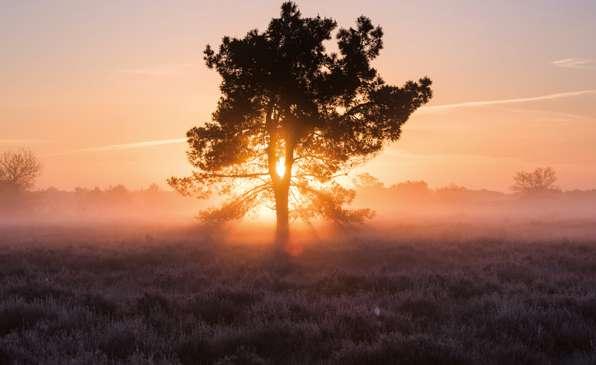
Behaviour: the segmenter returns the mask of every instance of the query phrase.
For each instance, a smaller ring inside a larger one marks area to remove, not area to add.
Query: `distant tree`
[[[55,194],[60,192],[60,190],[54,186],[49,186],[51,187],[47,187],[43,192],[47,194]]]
[[[110,186],[106,191],[107,193],[120,196],[123,196],[129,193],[129,191],[124,185],[120,184],[114,186]]]
[[[379,179],[372,175],[368,173],[364,173],[356,176],[353,180],[353,184],[354,184],[356,188],[382,188],[385,186],[384,185]]]
[[[153,183],[145,190],[146,193],[153,194],[157,194],[162,191],[161,190],[159,186],[157,184]]]
[[[463,186],[458,185],[454,183],[449,183],[448,185],[440,187],[435,190],[435,197],[441,200],[451,202],[457,202],[462,203],[466,201],[469,196],[470,190]]]
[[[17,151],[7,151],[0,154],[0,188],[15,191],[25,191],[33,187],[36,179],[39,175],[41,171],[41,164],[35,155],[30,150],[22,149]]]
[[[558,191],[559,189],[555,185],[557,180],[556,173],[553,168],[548,167],[544,168],[538,168],[531,172],[522,171],[517,173],[514,177],[514,185],[510,188],[517,193],[530,194]]]
[[[214,193],[230,196],[230,200],[220,208],[208,210],[201,215],[205,219],[218,222],[239,218],[258,203],[274,201],[277,225],[277,243],[284,244],[288,238],[290,217],[323,217],[342,223],[360,221],[371,215],[368,210],[347,210],[342,206],[354,199],[354,192],[341,186],[334,178],[379,152],[387,142],[397,141],[401,134],[401,127],[415,110],[429,101],[432,95],[430,78],[422,78],[418,82],[408,81],[401,87],[386,84],[371,64],[383,47],[383,31],[364,15],[358,18],[355,26],[336,32],[337,53],[327,51],[325,47],[337,25],[333,19],[317,17],[311,18],[303,17],[294,2],[285,2],[281,7],[281,17],[272,19],[265,31],[251,30],[242,38],[224,37],[217,52],[207,45],[204,53],[207,66],[216,70],[223,79],[220,88],[222,95],[210,121],[187,132],[189,146],[188,159],[197,170],[189,177],[169,179],[169,184],[185,195],[193,195],[204,198]]]
[[[466,187],[460,186],[454,183],[451,183],[447,185],[442,187],[441,187],[436,190],[439,193],[459,193],[466,192],[468,189]]]
[[[420,199],[426,197],[431,194],[431,190],[429,189],[428,184],[424,181],[406,181],[394,185],[390,187],[390,191],[397,196],[401,198]]]
[[[90,192],[90,189],[85,187],[80,187],[78,186],[74,188],[74,192],[77,194],[82,195],[86,194]]]

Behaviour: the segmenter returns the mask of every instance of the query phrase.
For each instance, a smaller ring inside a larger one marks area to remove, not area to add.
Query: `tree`
[[[41,171],[41,165],[39,161],[31,151],[24,149],[16,151],[7,151],[0,154],[0,184],[3,188],[18,191],[24,191],[33,187],[35,180],[39,175]]]
[[[145,191],[146,193],[153,194],[153,195],[157,194],[161,192],[159,185],[152,183]]]
[[[551,167],[547,167],[545,168],[538,168],[531,172],[520,171],[514,177],[514,184],[512,187],[513,191],[524,194],[532,194],[556,191],[559,189],[555,185],[556,179],[557,181],[556,173]]]
[[[384,188],[384,184],[380,180],[374,176],[368,173],[358,174],[353,180],[353,183],[356,188],[361,189],[373,189]]]
[[[428,186],[428,184],[424,181],[411,181],[407,181],[398,183],[392,186],[391,188],[395,193],[399,195],[399,194],[409,196],[416,196],[427,195],[431,193],[431,191]]]
[[[387,142],[397,141],[401,134],[401,127],[413,112],[432,98],[431,79],[424,77],[417,82],[409,81],[402,87],[387,84],[371,65],[383,46],[383,31],[364,16],[358,17],[355,27],[339,29],[335,35],[338,52],[327,52],[325,42],[331,40],[337,25],[333,19],[320,17],[304,18],[294,3],[286,1],[281,7],[281,17],[272,19],[265,31],[251,30],[242,38],[224,37],[217,51],[207,46],[204,53],[207,66],[216,70],[223,79],[220,88],[222,94],[210,121],[187,132],[189,147],[187,154],[190,162],[196,169],[192,176],[169,179],[169,184],[183,194],[206,197],[214,193],[231,197],[222,207],[203,212],[202,218],[219,222],[240,217],[257,204],[264,201],[273,201],[276,214],[276,241],[282,245],[288,240],[290,218],[300,217],[307,219],[317,216],[329,218],[340,224],[363,220],[371,214],[369,210],[349,210],[342,207],[354,198],[354,192],[341,186],[335,179],[380,151]]]

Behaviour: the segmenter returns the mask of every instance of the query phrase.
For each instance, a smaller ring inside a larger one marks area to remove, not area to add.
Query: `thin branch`
[[[269,175],[269,173],[260,173],[238,174],[220,174],[200,173],[196,173],[195,176],[206,178],[262,178],[260,177]]]

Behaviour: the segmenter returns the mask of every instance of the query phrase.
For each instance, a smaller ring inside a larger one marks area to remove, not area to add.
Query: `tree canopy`
[[[531,172],[521,171],[514,176],[514,185],[511,187],[514,192],[525,194],[533,194],[557,191],[559,189],[555,185],[557,178],[555,170],[550,167],[543,168],[538,168]]]
[[[230,196],[230,200],[221,207],[203,213],[202,218],[219,221],[239,218],[259,202],[274,202],[277,217],[278,237],[287,237],[288,218],[324,216],[340,223],[362,220],[371,214],[369,210],[348,210],[343,206],[354,198],[354,192],[343,187],[334,180],[380,151],[387,142],[397,141],[401,134],[401,128],[413,112],[432,98],[431,80],[426,77],[397,86],[386,84],[372,64],[383,47],[383,30],[364,16],[359,17],[353,27],[337,29],[336,20],[320,17],[303,17],[295,3],[286,2],[281,5],[281,16],[272,19],[265,31],[251,30],[242,38],[224,37],[217,51],[208,45],[204,52],[206,65],[217,71],[222,78],[220,99],[211,121],[188,131],[188,159],[196,169],[192,176],[170,179],[169,183],[183,194],[204,197],[214,194]],[[335,38],[337,52],[328,52],[327,45]]]
[[[34,184],[41,171],[41,165],[39,161],[31,151],[23,149],[24,150],[12,151],[6,151],[0,154],[0,188],[13,191],[22,191],[30,189]]]

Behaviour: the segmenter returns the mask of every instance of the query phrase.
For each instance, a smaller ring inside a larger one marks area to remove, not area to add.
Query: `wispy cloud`
[[[503,107],[502,109],[509,112],[516,113],[522,113],[526,114],[529,113],[537,115],[539,119],[544,120],[559,121],[563,122],[564,121],[590,120],[595,118],[588,115],[584,115],[568,113],[549,110],[532,109],[524,108],[507,107]]]
[[[188,139],[182,138],[177,139],[169,139],[155,140],[135,142],[123,144],[116,144],[77,149],[60,153],[53,154],[50,156],[60,156],[81,153],[106,152],[114,151],[118,151],[140,149],[153,147],[167,145],[186,143]]]
[[[121,69],[117,70],[117,73],[130,75],[135,76],[151,77],[162,76],[170,76],[178,74],[182,72],[186,69],[192,66],[192,64],[163,64],[161,65],[157,65],[145,67],[133,68]]]
[[[170,139],[156,140],[136,142],[124,144],[116,144],[80,149],[76,152],[94,152],[115,151],[135,149],[165,145],[185,143],[188,140],[184,138],[180,138],[178,139]]]
[[[425,107],[420,109],[420,113],[428,113],[446,111],[453,109],[465,108],[482,107],[499,105],[523,103],[548,100],[552,100],[587,95],[596,94],[596,89],[589,90],[585,90],[550,94],[532,97],[519,98],[476,101],[465,102]]]
[[[564,59],[558,60],[552,62],[553,65],[557,67],[573,69],[596,69],[596,60],[592,59],[580,58],[568,58]]]
[[[0,139],[0,145],[26,145],[35,144],[48,143],[52,142],[50,140],[38,139]]]
[[[446,111],[453,109],[490,106],[499,105],[524,103],[536,101],[551,100],[586,95],[596,94],[596,88],[589,90],[584,90],[551,94],[533,97],[506,99],[475,101],[424,107],[420,109],[419,113],[428,113]],[[148,148],[157,146],[186,143],[187,139],[183,138],[166,139],[143,141],[121,144],[115,144],[77,149],[55,154],[51,156],[57,156],[89,152],[103,152],[129,150]],[[0,139],[0,144],[21,144],[50,142],[45,140],[23,139],[19,140],[15,139],[5,140]]]

